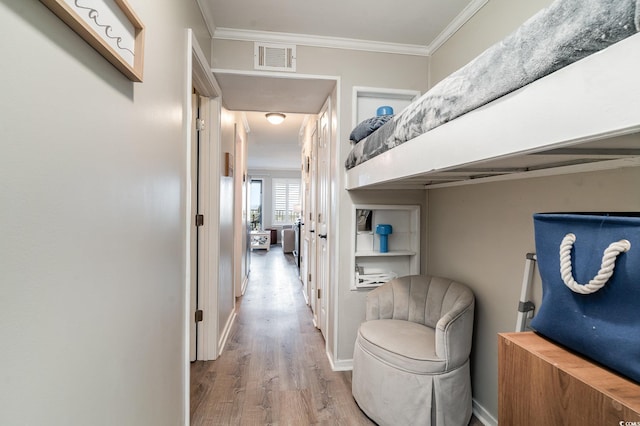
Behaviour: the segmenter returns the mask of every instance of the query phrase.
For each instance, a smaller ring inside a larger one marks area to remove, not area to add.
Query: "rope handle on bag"
[[[572,247],[576,240],[576,236],[572,233],[568,233],[563,239],[560,246],[560,270],[562,278],[566,286],[574,292],[582,294],[590,294],[594,293],[602,288],[613,274],[616,259],[619,254],[623,252],[627,252],[631,247],[631,243],[625,239],[611,243],[604,251],[601,266],[597,275],[586,284],[583,285],[576,282],[572,275],[571,254]]]

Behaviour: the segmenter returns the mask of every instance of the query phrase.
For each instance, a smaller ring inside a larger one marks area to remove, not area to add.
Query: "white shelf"
[[[351,290],[363,290],[373,288],[383,284],[375,277],[390,277],[410,275],[420,273],[420,206],[414,205],[354,205],[352,217],[353,240],[352,257],[353,261],[352,270],[356,270],[351,286]],[[392,226],[392,232],[388,237],[388,252],[380,252],[380,236],[374,232],[378,224],[388,224]],[[389,280],[385,278],[380,281]]]
[[[354,85],[352,98],[353,102],[352,109],[353,113],[352,122],[352,126],[354,127],[363,120],[376,116],[376,111],[378,107],[385,105],[390,106],[394,109],[394,113],[397,114],[421,95],[420,91],[412,90],[355,86]]]
[[[402,250],[397,250],[395,251],[391,251],[383,253],[378,251],[360,251],[355,253],[355,257],[382,257],[405,256],[414,256],[418,254],[414,251]]]

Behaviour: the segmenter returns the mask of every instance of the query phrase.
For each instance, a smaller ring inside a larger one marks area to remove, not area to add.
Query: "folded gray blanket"
[[[348,169],[479,107],[634,34],[640,31],[640,0],[557,0],[520,26],[517,30],[502,41],[492,46],[472,61],[440,82],[416,101],[366,139],[359,142],[350,153],[345,164]]]

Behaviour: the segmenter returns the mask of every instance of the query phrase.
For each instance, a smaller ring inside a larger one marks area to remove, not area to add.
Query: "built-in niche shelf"
[[[396,114],[403,110],[407,106],[421,95],[420,91],[414,90],[379,88],[355,86],[353,89],[353,102],[352,109],[353,113],[352,124],[352,128],[366,119],[374,117],[379,106],[391,106]]]
[[[354,233],[353,248],[353,268],[354,274],[350,289],[355,290],[376,287],[395,277],[416,274],[420,274],[420,205],[402,205],[356,204],[353,208],[353,227]],[[378,224],[388,224],[392,226],[392,232],[388,237],[388,252],[381,252],[381,236],[375,233]]]

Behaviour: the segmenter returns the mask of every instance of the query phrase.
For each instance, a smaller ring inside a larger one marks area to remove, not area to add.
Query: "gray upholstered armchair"
[[[281,237],[283,252],[286,253],[292,253],[295,249],[295,231],[292,227],[292,225],[284,225],[281,231]]]
[[[370,292],[367,297],[366,320],[359,328],[354,350],[352,385],[353,396],[362,410],[379,425],[447,425],[460,426],[468,424],[472,410],[469,358],[471,348],[474,312],[474,295],[468,287],[447,279],[422,275],[415,275],[395,279]]]

